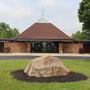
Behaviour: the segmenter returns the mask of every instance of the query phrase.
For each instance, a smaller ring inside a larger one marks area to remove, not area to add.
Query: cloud
[[[57,0],[41,0],[41,4],[45,7],[52,7],[56,6],[56,4]]]
[[[5,15],[5,17],[14,18],[22,18],[30,16],[32,13],[31,9],[29,9],[31,8],[22,4],[21,5],[19,0],[14,1],[16,0],[13,0],[13,2],[9,3],[11,0],[8,0],[8,2],[3,1],[1,2],[0,0],[0,16],[4,17]],[[18,3],[18,1],[19,1],[19,2]],[[17,5],[16,6],[16,4],[17,4]]]

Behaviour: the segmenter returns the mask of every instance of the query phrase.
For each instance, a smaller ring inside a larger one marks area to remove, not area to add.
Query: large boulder
[[[36,58],[31,61],[30,62],[27,66],[24,71],[28,76],[42,77],[46,77],[59,76],[65,76],[66,75],[71,71],[65,67],[62,60],[60,58],[49,56],[43,56],[41,57]]]

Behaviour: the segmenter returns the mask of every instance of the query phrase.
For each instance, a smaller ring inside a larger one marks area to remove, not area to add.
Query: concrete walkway
[[[47,55],[54,56],[79,56],[86,57],[84,56],[90,57],[90,54],[81,54],[69,53],[70,54],[66,53],[0,53],[0,56],[43,56]]]
[[[42,56],[48,55],[52,56],[56,56],[63,59],[68,60],[68,59],[73,60],[90,60],[90,55],[88,54],[69,54],[71,53],[67,54],[53,53],[5,53],[7,54],[3,53],[0,53],[0,60],[14,60],[18,59],[16,60],[21,59],[19,60],[25,59],[29,59],[30,60],[37,57]]]

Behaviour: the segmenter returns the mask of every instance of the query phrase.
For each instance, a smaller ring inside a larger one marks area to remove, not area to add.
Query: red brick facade
[[[19,53],[17,52],[21,53],[24,53],[31,52],[31,43],[27,42],[5,42],[4,45],[4,52],[13,53]],[[83,48],[83,44],[79,43],[59,43],[59,53],[79,53],[80,48]]]
[[[83,44],[81,43],[59,43],[59,53],[79,53],[80,49],[83,48]]]
[[[18,52],[25,53],[27,52],[27,43],[25,42],[5,42],[4,45],[4,52],[14,53]]]

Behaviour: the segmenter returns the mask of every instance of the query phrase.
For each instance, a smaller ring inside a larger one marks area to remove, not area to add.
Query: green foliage
[[[16,37],[19,33],[18,29],[14,28],[9,28],[11,27],[7,24],[2,22],[0,24],[0,38],[11,38]]]
[[[90,0],[82,0],[82,2],[80,4],[80,9],[79,7],[78,13],[79,21],[83,23],[83,27],[82,30],[84,37],[82,38],[86,39],[90,39]]]
[[[82,32],[78,31],[77,32],[72,34],[71,37],[73,39],[79,40],[83,38],[82,36]]]

